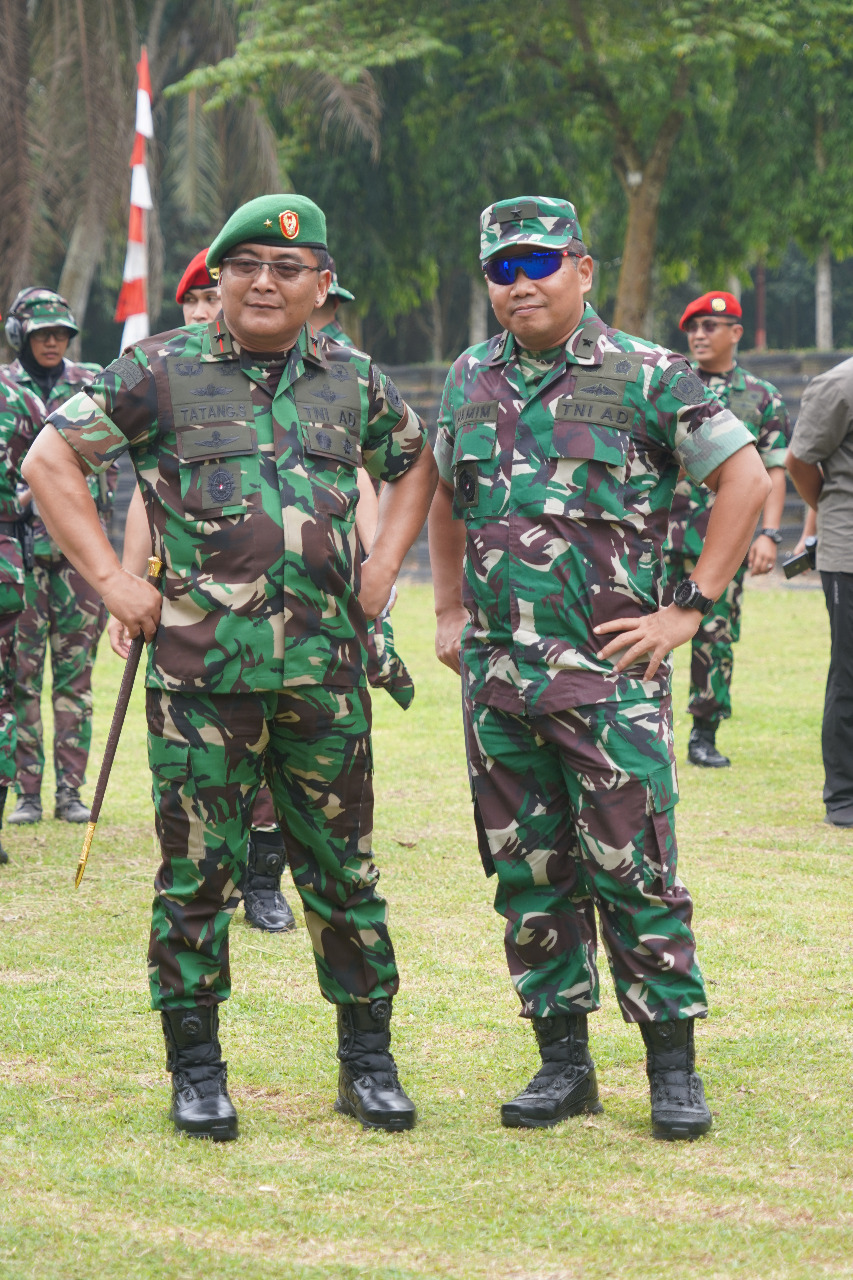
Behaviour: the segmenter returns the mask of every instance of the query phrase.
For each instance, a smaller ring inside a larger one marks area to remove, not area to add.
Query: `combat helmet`
[[[42,287],[30,287],[20,291],[12,304],[5,322],[5,335],[10,346],[16,352],[21,352],[29,336],[40,329],[63,327],[69,330],[71,338],[80,332],[67,300],[57,293]]]

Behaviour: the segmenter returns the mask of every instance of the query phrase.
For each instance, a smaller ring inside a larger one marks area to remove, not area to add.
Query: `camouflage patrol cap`
[[[342,287],[339,283],[335,263],[332,259],[330,270],[331,270],[332,278],[328,291],[329,296],[335,296],[345,301],[354,301],[355,297],[350,291]]]
[[[307,197],[290,193],[261,196],[238,208],[230,217],[209,248],[206,259],[207,268],[212,269],[218,267],[223,257],[236,245],[247,242],[280,247],[297,246],[326,249],[326,223],[323,211]]]
[[[24,341],[36,331],[48,328],[63,327],[69,330],[72,336],[80,331],[76,323],[67,300],[56,292],[40,287],[31,287],[21,291],[15,299],[10,309],[9,318],[16,317],[20,324],[22,337]]]
[[[574,206],[566,199],[538,196],[523,196],[493,203],[483,211],[480,218],[480,261],[484,262],[509,247],[516,245],[529,245],[552,249],[569,247],[573,241],[582,246],[582,234]]]

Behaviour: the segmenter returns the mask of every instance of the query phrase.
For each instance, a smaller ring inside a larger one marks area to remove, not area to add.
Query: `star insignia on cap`
[[[510,210],[510,216],[515,220],[519,222],[523,220],[523,214],[522,210],[518,205],[516,207]]]
[[[272,224],[271,220],[267,219],[264,223],[263,225],[268,228],[272,226]]]

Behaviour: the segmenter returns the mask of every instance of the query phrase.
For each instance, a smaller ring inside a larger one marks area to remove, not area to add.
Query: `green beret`
[[[573,240],[582,245],[582,234],[574,206],[567,200],[558,198],[521,196],[492,204],[483,211],[480,218],[480,261],[484,262],[512,245],[529,245],[547,248],[567,248]]]
[[[261,196],[243,205],[233,213],[212,243],[206,257],[208,270],[217,267],[228,251],[236,245],[249,242],[285,247],[291,245],[327,249],[325,213],[312,201],[304,196],[288,193]]]

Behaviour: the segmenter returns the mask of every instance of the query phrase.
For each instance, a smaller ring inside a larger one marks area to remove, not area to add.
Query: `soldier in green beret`
[[[356,345],[337,320],[337,313],[342,301],[356,301],[353,293],[340,285],[334,261],[332,258],[330,265],[332,279],[325,302],[313,312],[311,319],[312,326],[326,336],[352,349]]]
[[[509,971],[540,1048],[542,1067],[529,1085],[502,1108],[502,1122],[509,1127],[549,1127],[576,1113],[601,1110],[587,1032],[587,1015],[598,1007],[596,912],[622,1016],[639,1025],[646,1047],[655,1137],[687,1139],[706,1132],[712,1120],[694,1064],[693,1022],[707,1013],[704,985],[696,960],[690,895],[678,877],[674,818],[677,784],[672,742],[669,650],[689,640],[739,564],[769,485],[749,431],[711,394],[679,356],[607,326],[584,301],[594,273],[573,206],[562,198],[524,197],[497,202],[481,214],[481,261],[502,334],[463,353],[447,375],[435,451],[441,478],[429,518],[440,659],[463,676],[465,728],[477,833],[486,874],[497,874],[496,908],[503,918]],[[662,608],[662,546],[679,466],[718,492],[703,554],[668,608]]]
[[[282,194],[261,197],[236,210],[212,244],[206,262],[220,279],[222,318],[152,337],[125,351],[90,388],[54,415],[27,459],[24,473],[56,538],[132,635],[142,630],[150,645],[146,684],[153,795],[162,860],[157,876],[149,958],[152,1004],[160,1012],[173,1084],[172,1116],[177,1127],[193,1135],[228,1141],[238,1133],[218,1037],[218,1008],[230,992],[228,929],[245,876],[248,817],[263,778],[269,785],[311,937],[322,994],[337,1008],[339,1073],[337,1108],[368,1126],[392,1130],[411,1128],[416,1111],[399,1082],[390,1048],[391,1006],[399,978],[372,851],[370,704],[365,679],[365,622],[383,609],[404,556],[420,530],[434,488],[435,467],[423,425],[371,359],[315,334],[307,323],[330,285],[324,214],[305,196]],[[101,471],[127,448],[137,470],[154,550],[165,565],[161,591],[122,569],[85,500],[87,473]],[[359,570],[354,531],[358,464],[386,482],[372,554]]]

